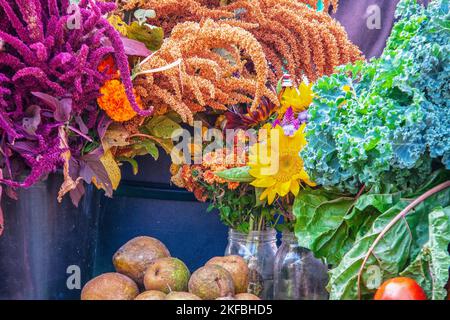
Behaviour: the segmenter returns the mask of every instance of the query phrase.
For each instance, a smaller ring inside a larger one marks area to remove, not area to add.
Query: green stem
[[[259,224],[258,229],[258,231],[262,231],[264,221],[264,217],[261,215]]]
[[[274,228],[278,225],[279,221],[280,220],[282,215],[279,214],[276,220],[275,220],[273,225],[271,226]]]

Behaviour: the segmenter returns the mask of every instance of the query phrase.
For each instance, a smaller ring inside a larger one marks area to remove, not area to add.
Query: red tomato
[[[404,277],[399,277],[388,280],[382,284],[376,293],[374,299],[377,300],[427,300],[426,294],[422,288],[418,285],[416,281],[410,278]]]
[[[447,300],[450,300],[450,279],[449,282],[447,284],[447,292],[448,290]]]

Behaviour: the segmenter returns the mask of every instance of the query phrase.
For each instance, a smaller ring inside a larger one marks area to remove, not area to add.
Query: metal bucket
[[[2,203],[5,217],[5,232],[0,238],[0,299],[78,299],[80,295],[80,286],[92,276],[94,257],[97,236],[97,210],[90,210],[96,203],[95,195],[89,187],[78,209],[74,207],[67,197],[62,204],[57,203],[57,194],[63,178],[58,175],[51,175],[47,180],[36,185],[29,189],[19,191],[19,201],[14,201],[4,198]]]

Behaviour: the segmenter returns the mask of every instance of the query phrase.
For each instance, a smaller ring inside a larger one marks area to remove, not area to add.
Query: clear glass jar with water
[[[277,232],[273,229],[262,231],[252,231],[248,234],[243,233],[232,229],[229,232],[228,244],[225,255],[237,255],[243,257],[247,263],[250,271],[249,278],[249,285],[248,292],[256,295],[265,300],[269,300],[273,299],[273,292],[274,270],[275,258],[277,251]]]
[[[282,243],[276,255],[274,273],[274,299],[279,300],[324,300],[328,299],[328,294],[326,287],[328,281],[327,266],[318,259],[315,258],[312,252],[298,245],[297,239],[294,233],[288,232],[283,233]]]

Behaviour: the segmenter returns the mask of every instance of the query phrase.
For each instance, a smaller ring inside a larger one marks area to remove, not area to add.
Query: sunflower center
[[[297,173],[301,171],[302,167],[302,162],[300,157],[296,156],[296,154],[283,153],[280,157],[279,162],[279,170],[277,174],[274,178],[280,182],[286,182],[292,180],[292,176]]]

